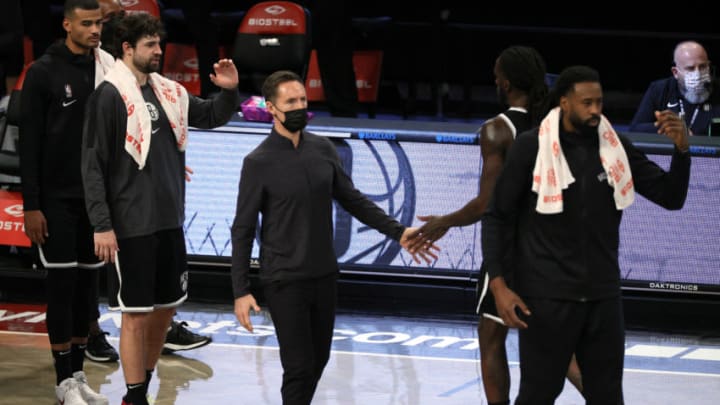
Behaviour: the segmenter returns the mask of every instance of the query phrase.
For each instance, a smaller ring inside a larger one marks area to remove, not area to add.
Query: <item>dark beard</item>
[[[153,62],[148,62],[148,63],[142,65],[138,65],[134,66],[142,73],[147,74],[158,72],[160,67],[160,64],[153,64]]]
[[[589,119],[584,121],[580,121],[576,116],[571,116],[570,120],[574,127],[578,133],[584,136],[597,136],[600,119],[600,116],[594,116]],[[597,120],[598,124],[594,126],[588,123],[593,120]]]
[[[598,126],[596,125],[594,126],[583,123],[583,124],[576,126],[576,128],[581,135],[584,136],[597,136],[598,132]]]

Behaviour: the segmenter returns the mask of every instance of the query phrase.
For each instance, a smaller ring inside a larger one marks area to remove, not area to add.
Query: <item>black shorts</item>
[[[477,298],[476,313],[486,319],[489,319],[501,324],[504,325],[504,322],[498,314],[495,304],[495,300],[489,288],[489,275],[481,266],[480,275],[477,285]]]
[[[150,312],[157,308],[178,307],[187,297],[188,276],[186,248],[182,229],[160,231],[150,235],[123,239],[119,239],[115,265],[108,275],[108,294],[109,308],[126,312]]]
[[[60,268],[101,268],[104,264],[94,253],[94,231],[89,221],[83,199],[65,199],[61,200],[51,200],[43,201],[42,210],[47,222],[48,235],[43,245],[37,246],[37,264],[45,269]]]

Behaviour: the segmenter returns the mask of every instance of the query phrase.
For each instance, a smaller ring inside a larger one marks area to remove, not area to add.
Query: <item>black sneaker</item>
[[[167,333],[165,342],[163,348],[163,353],[166,354],[178,351],[194,349],[208,344],[212,341],[212,337],[197,334],[192,332],[185,327],[189,324],[185,322],[177,322],[173,320],[170,325],[170,329]]]
[[[94,335],[89,335],[87,345],[85,352],[85,356],[89,359],[96,362],[116,362],[119,358],[118,352],[107,341],[105,336],[110,334],[107,332],[101,331],[101,333]]]

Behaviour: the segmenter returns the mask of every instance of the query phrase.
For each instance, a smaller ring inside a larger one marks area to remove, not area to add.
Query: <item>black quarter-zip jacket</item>
[[[262,216],[260,260],[261,265],[260,278],[263,283],[282,282],[320,278],[337,273],[338,265],[333,246],[332,200],[338,201],[343,208],[362,222],[395,240],[399,240],[405,228],[355,188],[351,180],[342,167],[335,148],[328,139],[303,131],[297,149],[291,141],[273,130],[268,137],[244,159],[239,186],[235,219],[232,228],[232,277],[234,298],[249,294],[249,263],[259,212]]]
[[[620,275],[618,259],[619,233],[622,211],[616,209],[613,197],[613,188],[608,184],[599,156],[599,142],[597,133],[588,135],[564,132],[561,125],[560,140],[562,149],[575,180],[563,193],[564,208],[562,213],[549,215],[536,212],[537,194],[531,191],[533,169],[538,151],[538,130],[534,129],[518,137],[511,148],[503,171],[498,180],[492,200],[482,222],[482,239],[483,259],[491,278],[513,272],[514,290],[522,296],[528,296],[582,301],[600,299],[618,295],[620,291]],[[633,146],[627,138],[619,136],[627,154],[636,192],[664,208],[675,210],[682,208],[687,194],[690,170],[690,154],[674,150],[670,170],[666,172]],[[501,259],[510,247],[516,249],[511,269]],[[502,242],[513,230],[517,231],[514,246]]]

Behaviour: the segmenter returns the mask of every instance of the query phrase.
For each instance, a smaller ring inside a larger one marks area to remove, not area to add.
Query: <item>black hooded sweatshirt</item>
[[[49,198],[58,199],[83,199],[83,186],[81,176],[81,152],[84,112],[86,101],[94,89],[95,71],[94,56],[73,54],[63,42],[57,42],[49,47],[45,54],[31,65],[22,86],[20,128],[20,159],[24,210],[36,210],[41,208],[41,201],[45,201]]]

